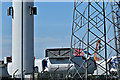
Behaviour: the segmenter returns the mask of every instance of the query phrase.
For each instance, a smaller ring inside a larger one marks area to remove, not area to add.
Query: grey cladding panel
[[[61,48],[57,49],[46,49],[46,57],[52,57],[63,56],[61,57],[65,56],[63,57],[69,57],[70,55],[71,49],[69,48]]]

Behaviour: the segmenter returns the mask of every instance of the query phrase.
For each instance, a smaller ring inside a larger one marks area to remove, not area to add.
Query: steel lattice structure
[[[98,58],[99,57],[101,61],[102,59],[102,62],[98,64],[96,61],[98,67],[101,67],[101,69],[104,73],[103,74],[106,78],[107,79],[112,79],[113,77],[114,76],[118,78],[120,73],[119,70],[119,63],[117,66],[117,74],[114,74],[110,73],[109,66],[109,62],[111,57],[114,56],[119,56],[120,52],[120,2],[114,0],[110,2],[96,2],[93,0],[93,2],[86,2],[82,2],[75,0],[74,5],[73,20],[72,29],[71,44],[71,48],[73,49],[77,48],[81,49],[85,51],[87,51],[86,62],[85,60],[86,65],[85,69],[85,73],[84,75],[78,74],[81,79],[86,78],[87,80],[88,75],[87,66],[88,66],[87,62],[89,58],[94,56],[96,44],[99,39],[101,41],[100,46],[101,44],[101,48],[97,51]],[[102,63],[105,63],[105,65],[103,68]],[[71,58],[75,57],[71,55]],[[90,53],[90,55],[87,54]],[[118,57],[117,59],[118,62]],[[77,75],[77,70],[76,73]],[[93,75],[92,73],[91,75]]]

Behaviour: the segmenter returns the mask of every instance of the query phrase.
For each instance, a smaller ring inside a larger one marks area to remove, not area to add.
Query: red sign
[[[74,49],[75,53],[74,51],[74,56],[84,56],[84,51],[81,49]]]

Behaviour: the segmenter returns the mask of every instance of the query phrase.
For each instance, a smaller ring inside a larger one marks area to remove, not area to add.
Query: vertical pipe
[[[118,49],[117,56],[117,60],[118,64],[117,67],[118,71],[117,69],[118,73],[118,78],[120,78],[120,68],[119,59],[120,53],[119,55],[120,51],[120,0],[118,3],[118,7],[117,20],[118,33],[118,47],[117,51]],[[118,54],[118,52],[119,52],[119,53]]]
[[[87,36],[87,56],[88,58],[89,46],[89,19],[90,15],[89,17],[90,12],[89,14],[90,10],[90,4],[89,0],[88,1],[88,23]],[[85,72],[85,80],[89,79],[88,78],[88,72],[87,68],[88,64],[87,61],[87,57],[86,59]]]
[[[22,17],[21,21],[22,19],[21,23],[22,21],[22,25],[21,29],[22,27],[21,32],[21,80],[23,80],[23,0],[22,0],[22,4],[21,8],[22,10],[21,11]]]
[[[106,29],[105,16],[105,5],[104,0],[103,1],[103,11],[104,23],[104,33],[105,45],[105,58],[106,70],[106,80],[107,80],[107,76],[108,74],[107,71],[108,73],[107,68],[107,51],[106,38]]]
[[[118,43],[119,47],[118,45],[119,49],[118,50],[120,54],[120,0],[118,3],[118,11],[117,16],[117,20],[118,32]]]
[[[98,24],[98,19],[97,21],[98,16],[96,16],[96,27]],[[96,74],[98,75],[98,67],[96,70]]]

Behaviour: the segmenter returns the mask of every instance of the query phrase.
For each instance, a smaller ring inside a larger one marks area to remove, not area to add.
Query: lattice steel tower
[[[99,62],[101,59],[101,62],[99,63],[96,61],[97,66],[101,68],[101,71],[105,72],[101,75],[104,75],[106,79],[110,78],[111,79],[114,77],[112,76],[119,77],[119,63],[117,67],[118,71],[116,76],[116,74],[112,74],[109,69],[110,64],[109,63],[112,57],[113,56],[117,56],[117,61],[119,61],[118,59],[120,52],[120,4],[119,0],[111,0],[111,2],[104,2],[104,0],[101,2],[95,2],[94,0],[91,2],[88,0],[88,2],[82,2],[75,0],[74,5],[73,19],[72,30],[71,43],[71,47],[72,49],[79,48],[85,51],[87,51],[86,56],[87,57],[86,60],[85,74],[79,77],[82,78],[84,78],[83,77],[87,79],[88,75],[88,71],[87,70],[89,66],[89,64],[87,64],[88,59],[90,59],[90,57],[93,57],[95,52],[97,53],[97,57],[99,58]],[[100,41],[100,45],[101,47],[95,51],[96,47],[96,44],[99,39]],[[72,55],[71,59],[73,57]],[[90,74],[93,75],[95,74]],[[104,67],[103,65],[104,63]]]

